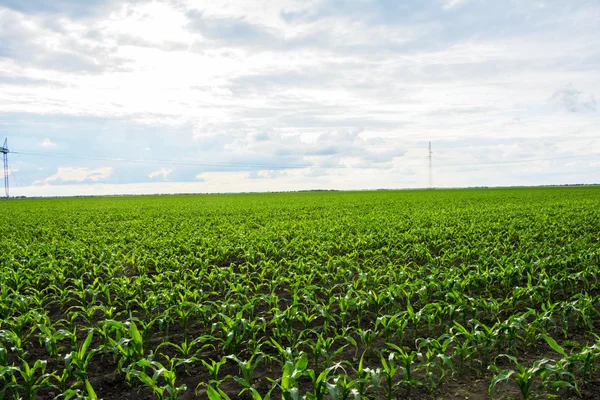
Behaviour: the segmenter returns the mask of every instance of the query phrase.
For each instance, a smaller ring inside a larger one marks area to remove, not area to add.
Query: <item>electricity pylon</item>
[[[9,150],[7,144],[7,139],[6,137],[3,145],[0,149],[0,153],[1,152],[3,156],[4,172],[4,177],[5,195],[8,200],[9,196],[9,177],[8,156]]]

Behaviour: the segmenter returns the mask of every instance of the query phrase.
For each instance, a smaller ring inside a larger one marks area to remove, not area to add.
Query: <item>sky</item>
[[[8,138],[11,195],[37,196],[274,191],[321,189],[339,190],[429,187],[429,141],[432,146],[432,182],[434,187],[495,186],[600,183],[600,46],[600,2],[596,0],[274,0],[200,1],[196,0],[134,1],[90,0],[0,0],[0,138]]]

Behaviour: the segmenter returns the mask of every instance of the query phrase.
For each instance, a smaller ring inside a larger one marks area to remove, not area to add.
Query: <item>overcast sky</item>
[[[438,187],[600,183],[600,2],[596,0],[434,0],[276,1],[260,0],[210,1],[0,0],[0,135],[9,139],[12,195],[56,195],[179,192],[219,192],[323,189],[426,188],[429,184],[427,144],[433,142],[433,184]]]

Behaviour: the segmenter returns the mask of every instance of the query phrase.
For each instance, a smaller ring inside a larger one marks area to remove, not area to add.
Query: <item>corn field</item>
[[[0,203],[3,216],[0,232],[0,399],[237,399],[332,400],[367,399],[600,398],[600,187],[570,187],[558,188],[482,189],[117,197],[13,200]]]

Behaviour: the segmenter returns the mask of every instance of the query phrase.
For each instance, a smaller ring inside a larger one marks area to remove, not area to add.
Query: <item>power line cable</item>
[[[16,186],[19,187],[20,187],[20,184],[19,186],[18,181],[12,169],[10,169],[10,173],[12,176]]]

